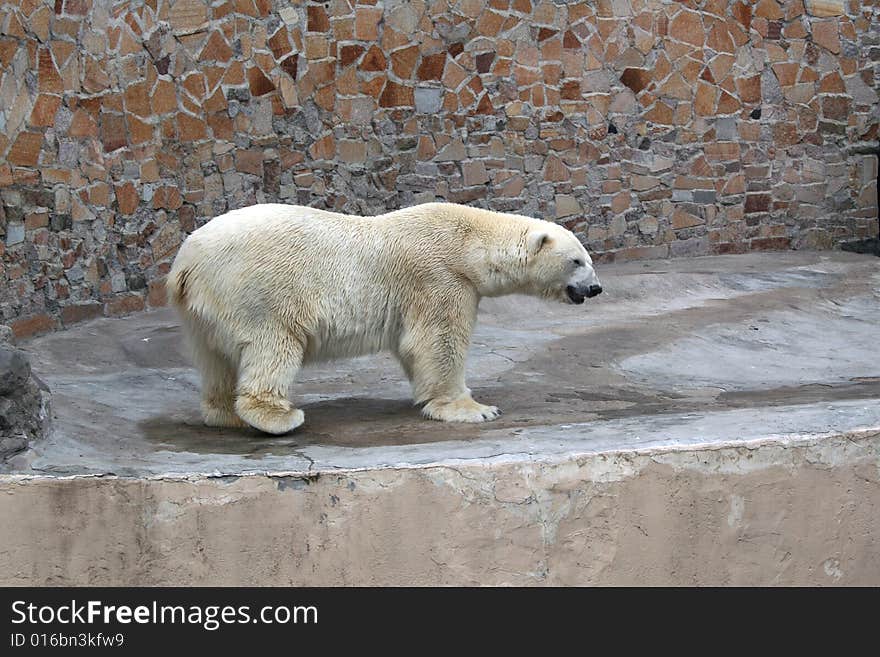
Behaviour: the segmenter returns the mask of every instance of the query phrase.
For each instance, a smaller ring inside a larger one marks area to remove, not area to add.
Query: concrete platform
[[[503,418],[485,425],[450,425],[423,420],[409,401],[408,385],[394,359],[378,355],[304,370],[292,392],[307,416],[304,427],[284,437],[202,427],[198,418],[198,375],[188,366],[172,311],[96,321],[26,343],[35,370],[53,389],[54,435],[10,462],[0,486],[0,584],[880,584],[880,259],[845,253],[770,253],[604,266],[599,269],[606,293],[583,306],[562,306],[524,298],[484,300],[470,359],[469,384],[477,401],[499,405]]]

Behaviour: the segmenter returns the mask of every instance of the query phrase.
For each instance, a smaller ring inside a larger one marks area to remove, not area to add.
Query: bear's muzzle
[[[567,285],[566,292],[571,301],[576,304],[582,304],[586,298],[592,298],[602,293],[602,285],[594,284],[583,286]]]

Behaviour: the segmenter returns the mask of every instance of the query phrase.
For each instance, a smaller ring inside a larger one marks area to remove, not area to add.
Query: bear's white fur
[[[427,417],[447,421],[480,422],[498,417],[498,408],[473,401],[464,379],[466,356],[480,298],[520,292],[577,304],[601,291],[589,254],[571,232],[551,222],[452,204],[429,203],[374,217],[357,217],[305,207],[271,204],[254,205],[219,216],[194,232],[182,245],[168,277],[169,298],[179,311],[202,378],[202,408],[206,424],[213,426],[252,426],[274,435],[287,432],[302,424],[305,415],[287,400],[288,389],[300,367],[307,362],[387,351],[397,356],[412,384],[414,399]]]

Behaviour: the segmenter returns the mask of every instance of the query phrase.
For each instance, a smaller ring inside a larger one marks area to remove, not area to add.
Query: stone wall
[[[204,0],[21,0],[0,5],[0,320],[21,337],[100,315],[113,315],[164,303],[162,278],[184,236],[216,214],[254,202],[281,201],[369,214],[437,198],[554,219],[571,228],[604,260],[736,252],[758,249],[833,247],[842,239],[876,234],[877,141],[880,44],[877,2],[601,0],[594,2],[519,0],[360,1]]]

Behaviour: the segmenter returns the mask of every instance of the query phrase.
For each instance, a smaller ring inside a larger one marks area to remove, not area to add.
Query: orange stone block
[[[163,209],[176,210],[181,207],[182,203],[181,194],[177,187],[169,186],[162,186],[155,190],[152,204],[154,209]]]
[[[172,111],[177,109],[177,105],[176,90],[173,83],[169,81],[160,79],[157,82],[152,94],[151,100],[153,113],[157,114],[161,114]]]
[[[329,134],[324,137],[314,142],[309,149],[310,156],[317,160],[330,160],[335,157],[336,149],[335,139],[332,134]]]
[[[421,57],[423,58],[417,72],[418,79],[423,81],[432,80],[440,80],[444,71],[446,60],[446,52]]]
[[[138,206],[139,202],[139,198],[137,190],[135,186],[132,182],[126,182],[115,187],[115,193],[119,212],[124,215],[129,215],[134,213]]]
[[[355,22],[355,35],[357,39],[367,41],[377,41],[379,36],[378,27],[383,15],[382,8],[358,6],[356,9]]]
[[[232,139],[234,134],[232,119],[226,114],[221,112],[208,115],[207,122],[211,129],[212,134],[215,139],[220,140],[228,141]]]
[[[631,89],[634,93],[638,93],[644,89],[652,80],[651,70],[636,68],[626,68],[620,78],[623,84]]]
[[[145,306],[144,300],[141,296],[134,294],[127,294],[118,297],[110,301],[105,304],[105,314],[112,316],[122,315],[143,310]]]
[[[679,208],[676,208],[673,213],[672,220],[671,222],[673,230],[679,230],[704,224],[706,222],[701,218],[691,214]]]
[[[147,302],[150,307],[164,307],[167,303],[167,294],[165,286],[165,277],[160,278],[149,282],[147,297]]]
[[[356,44],[351,45],[346,45],[341,47],[339,54],[339,60],[342,67],[346,67],[355,62],[365,50],[363,46]]]
[[[740,160],[740,147],[738,143],[734,142],[713,142],[704,144],[704,150],[707,160],[724,162]]]
[[[231,62],[227,71],[223,79],[222,84],[234,85],[239,85],[243,83],[245,79],[244,72],[244,68],[242,62],[236,61]]]
[[[558,156],[554,155],[549,155],[546,160],[544,170],[544,181],[555,181],[559,182],[569,180],[571,176],[568,168]]]
[[[234,53],[220,31],[212,32],[198,59],[202,62],[215,60],[221,62],[227,62],[232,58]]]
[[[105,152],[111,152],[128,145],[127,129],[123,115],[109,114],[103,113],[100,119],[100,129],[101,139]]]
[[[699,81],[694,101],[694,110],[697,115],[706,116],[712,115],[715,111],[716,95],[716,87]]]
[[[751,4],[740,0],[737,0],[731,3],[731,13],[736,20],[740,23],[745,30],[747,30],[751,27],[752,11]]]
[[[412,107],[414,104],[414,95],[413,88],[401,85],[388,79],[379,99],[379,105],[383,107]]]
[[[250,67],[247,72],[248,83],[252,96],[262,96],[275,90],[275,86],[258,67]]]
[[[97,136],[98,132],[98,128],[97,124],[89,112],[84,109],[77,109],[72,118],[69,130],[69,134],[74,137],[93,136]]]
[[[692,87],[686,83],[683,77],[680,74],[676,73],[669,77],[667,81],[660,87],[657,93],[661,96],[665,97],[674,98],[681,100],[688,100],[692,97],[693,91]]]
[[[814,21],[812,24],[813,41],[827,50],[835,54],[840,53],[839,26],[839,22],[837,18],[828,20]]]
[[[701,19],[698,13],[686,10],[682,10],[673,18],[669,25],[669,36],[677,40],[697,46],[702,47],[704,40],[704,31]]]
[[[206,92],[205,87],[205,76],[200,72],[195,72],[187,75],[183,80],[183,87],[197,100],[204,98]]]
[[[10,326],[16,339],[21,339],[50,331],[57,327],[57,322],[46,314],[38,314],[18,319],[11,322]]]
[[[51,52],[49,48],[39,48],[38,71],[38,87],[40,92],[58,93],[59,94],[64,91],[64,85],[53,60]]]
[[[761,98],[761,75],[756,75],[748,78],[738,78],[735,82],[740,98],[742,102],[753,103],[760,102]]]
[[[31,113],[29,121],[30,125],[37,127],[47,127],[54,125],[54,118],[62,99],[58,96],[44,94],[40,94],[37,99]]]
[[[307,29],[311,32],[327,32],[330,28],[330,24],[329,19],[325,10],[323,7],[316,5],[309,5],[307,8]]]
[[[411,78],[417,61],[419,56],[419,47],[414,45],[409,47],[398,50],[392,53],[391,57],[392,65],[392,70],[397,77],[406,80]]]
[[[153,137],[153,126],[150,124],[132,115],[128,116],[128,122],[131,139],[131,144],[138,144],[152,141]]]
[[[645,119],[654,123],[664,125],[673,125],[673,110],[669,106],[659,100],[650,111],[645,114]]]
[[[709,33],[706,45],[707,47],[720,53],[735,53],[735,48],[734,44],[725,21],[713,21],[713,26]]]
[[[722,91],[718,102],[717,111],[718,114],[730,114],[738,111],[741,107],[740,101],[726,91]]]
[[[819,93],[846,93],[846,88],[842,78],[837,72],[832,72],[821,79],[819,87]]]
[[[378,100],[385,86],[386,78],[384,75],[379,75],[366,82],[362,82],[360,88],[361,93],[371,96]]]
[[[125,109],[126,111],[141,117],[149,117],[151,113],[150,96],[146,81],[130,85],[124,93]]]
[[[226,109],[228,105],[222,89],[218,88],[204,103],[203,106],[206,112],[212,113]]]
[[[180,141],[194,141],[208,137],[206,123],[202,119],[194,117],[184,113],[180,113],[177,118],[178,128],[178,137]]]
[[[359,70],[376,72],[385,70],[387,62],[384,54],[378,46],[372,45],[366,53],[361,61],[359,68]]]
[[[467,77],[468,73],[456,62],[451,59],[447,61],[442,79],[444,85],[451,90],[456,90]]]
[[[87,57],[85,65],[85,74],[82,85],[84,90],[89,93],[98,93],[108,88],[111,81],[102,64],[89,57]]]
[[[235,168],[238,171],[258,176],[263,176],[263,155],[262,151],[253,149],[241,149],[235,152]]]
[[[798,63],[777,63],[772,65],[772,68],[780,84],[780,86],[785,87],[793,85],[797,80],[797,76],[800,66]]]
[[[477,32],[481,35],[489,37],[495,37],[500,31],[504,22],[504,17],[496,12],[490,11],[483,11],[478,19],[476,27]]]
[[[335,84],[330,84],[323,87],[316,92],[314,98],[317,105],[328,112],[332,112],[335,108],[336,94]]]
[[[287,28],[283,26],[275,32],[269,40],[269,48],[277,60],[282,60],[291,52],[290,39],[287,33]]]

